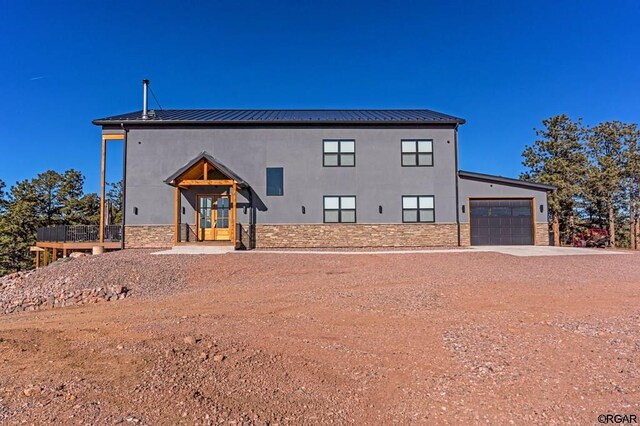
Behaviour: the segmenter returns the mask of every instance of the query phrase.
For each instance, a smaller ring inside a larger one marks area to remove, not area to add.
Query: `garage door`
[[[470,199],[470,207],[471,245],[530,245],[534,244],[532,199]]]

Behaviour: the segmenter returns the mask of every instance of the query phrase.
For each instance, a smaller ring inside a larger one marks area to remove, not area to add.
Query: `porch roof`
[[[201,161],[204,160],[214,167],[221,173],[230,179],[236,182],[238,186],[245,188],[249,187],[249,184],[238,175],[218,160],[205,151],[203,151],[193,159],[187,163],[166,179],[163,181],[172,186],[177,186],[177,180]]]

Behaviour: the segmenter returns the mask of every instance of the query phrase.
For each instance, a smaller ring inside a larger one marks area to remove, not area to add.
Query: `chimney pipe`
[[[143,83],[143,111],[142,118],[143,120],[147,120],[149,118],[148,113],[148,94],[149,80],[144,78]]]

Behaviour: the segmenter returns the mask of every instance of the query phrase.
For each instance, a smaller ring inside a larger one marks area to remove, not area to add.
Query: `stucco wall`
[[[254,202],[258,207],[256,224],[323,223],[323,195],[357,195],[357,223],[401,223],[401,195],[435,195],[437,223],[455,223],[455,179],[454,128],[378,128],[370,127],[348,128],[255,128],[129,128],[127,139],[127,166],[126,219],[127,225],[160,225],[173,223],[173,189],[162,181],[201,152],[207,151],[248,182],[255,192]],[[322,139],[356,139],[356,167],[322,167]],[[401,167],[401,139],[433,139],[434,167]],[[266,196],[266,167],[284,167],[284,196]],[[182,195],[182,223],[194,223],[195,190],[191,190]],[[247,223],[249,215],[240,208],[237,216],[240,223]],[[247,201],[247,197],[241,196],[237,200],[241,208]],[[307,214],[301,213],[304,205]],[[206,187],[197,192],[207,192]]]

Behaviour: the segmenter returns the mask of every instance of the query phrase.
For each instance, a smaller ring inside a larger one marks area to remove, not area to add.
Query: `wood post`
[[[35,254],[36,254],[35,263],[36,268],[39,268],[40,264],[40,251],[36,251]]]
[[[53,262],[57,261],[57,258],[58,250],[55,248],[52,249],[53,254],[52,259]]]
[[[49,249],[48,248],[44,248],[44,262],[43,266],[47,266],[48,262],[49,253]]]
[[[100,218],[99,241],[100,243],[104,243],[105,212],[105,190],[106,168],[106,139],[103,135],[102,139],[101,156],[101,170],[100,193]]]
[[[236,241],[237,241],[236,236],[237,220],[236,222],[237,206],[237,185],[235,180],[232,185],[232,209],[230,217],[232,220],[231,241],[235,249]]]
[[[174,202],[174,244],[177,245],[180,241],[179,229],[180,219],[180,189],[177,185],[174,189],[174,193],[175,197]]]

